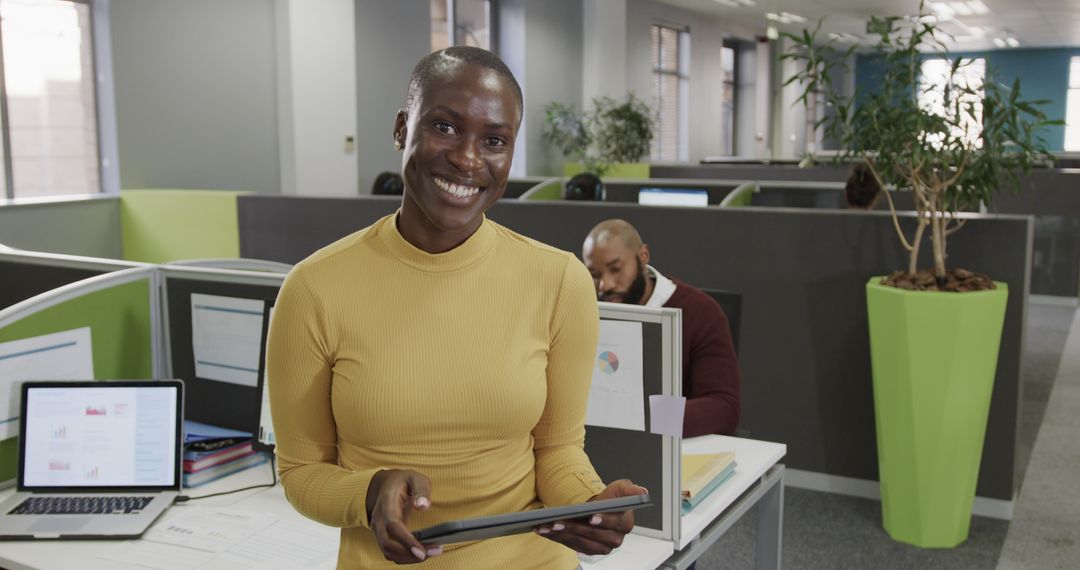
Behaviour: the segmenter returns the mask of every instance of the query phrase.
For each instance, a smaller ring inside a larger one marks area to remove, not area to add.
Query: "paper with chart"
[[[334,529],[297,516],[287,521],[278,522],[223,553],[203,570],[232,570],[241,568],[256,570],[292,570],[297,568],[333,570],[336,565],[341,534]]]
[[[239,510],[202,507],[184,507],[185,513],[156,523],[142,540],[126,541],[100,554],[99,558],[162,570],[291,570],[297,568],[330,570],[335,569],[339,544],[339,530],[296,516],[281,521],[274,514]]]
[[[601,320],[597,356],[594,363],[586,421],[588,425],[645,431],[642,343],[642,323],[636,322]]]
[[[0,441],[18,435],[18,417],[20,412],[21,384],[28,380],[94,380],[93,357],[91,347],[91,330],[87,327],[0,343]]]
[[[256,388],[257,383],[264,302],[260,300],[194,293],[191,296],[191,315],[193,351],[196,377]]]
[[[202,508],[188,509],[181,515],[156,524],[142,539],[146,541],[175,545],[202,551],[218,553],[223,552],[276,522],[278,517],[268,514],[234,510]]]

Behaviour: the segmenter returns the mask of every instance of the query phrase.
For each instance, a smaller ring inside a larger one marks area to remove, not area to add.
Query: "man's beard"
[[[600,294],[599,301],[607,301],[613,296],[621,297],[621,303],[638,305],[641,304],[645,292],[647,279],[645,267],[640,258],[635,257],[638,268],[637,274],[627,290],[624,292],[617,291],[607,294]]]

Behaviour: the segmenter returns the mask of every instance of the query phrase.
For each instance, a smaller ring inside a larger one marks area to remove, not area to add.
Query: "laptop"
[[[21,387],[21,410],[16,493],[0,504],[0,539],[123,539],[140,537],[180,494],[183,388],[181,380],[141,381],[24,382]]]

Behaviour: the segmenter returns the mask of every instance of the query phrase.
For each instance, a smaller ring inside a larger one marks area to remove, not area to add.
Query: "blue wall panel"
[[[1021,82],[1022,97],[1029,100],[1045,99],[1050,101],[1042,108],[1051,119],[1065,119],[1070,57],[1080,55],[1080,48],[1053,48],[1048,49],[1025,49],[997,50],[982,52],[954,52],[950,56],[975,57],[984,57],[995,73],[998,81],[1010,85],[1018,77]],[[859,56],[856,61],[856,86],[860,92],[874,89],[881,72],[881,65],[871,56]],[[1053,126],[1045,129],[1040,133],[1050,151],[1064,151],[1064,126]]]

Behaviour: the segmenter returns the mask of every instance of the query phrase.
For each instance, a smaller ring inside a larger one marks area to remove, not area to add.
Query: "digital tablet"
[[[499,515],[450,521],[416,531],[412,534],[420,541],[427,544],[443,544],[483,539],[529,532],[535,527],[547,523],[584,517],[597,513],[620,512],[651,506],[650,496],[645,494],[557,507],[546,508]]]

